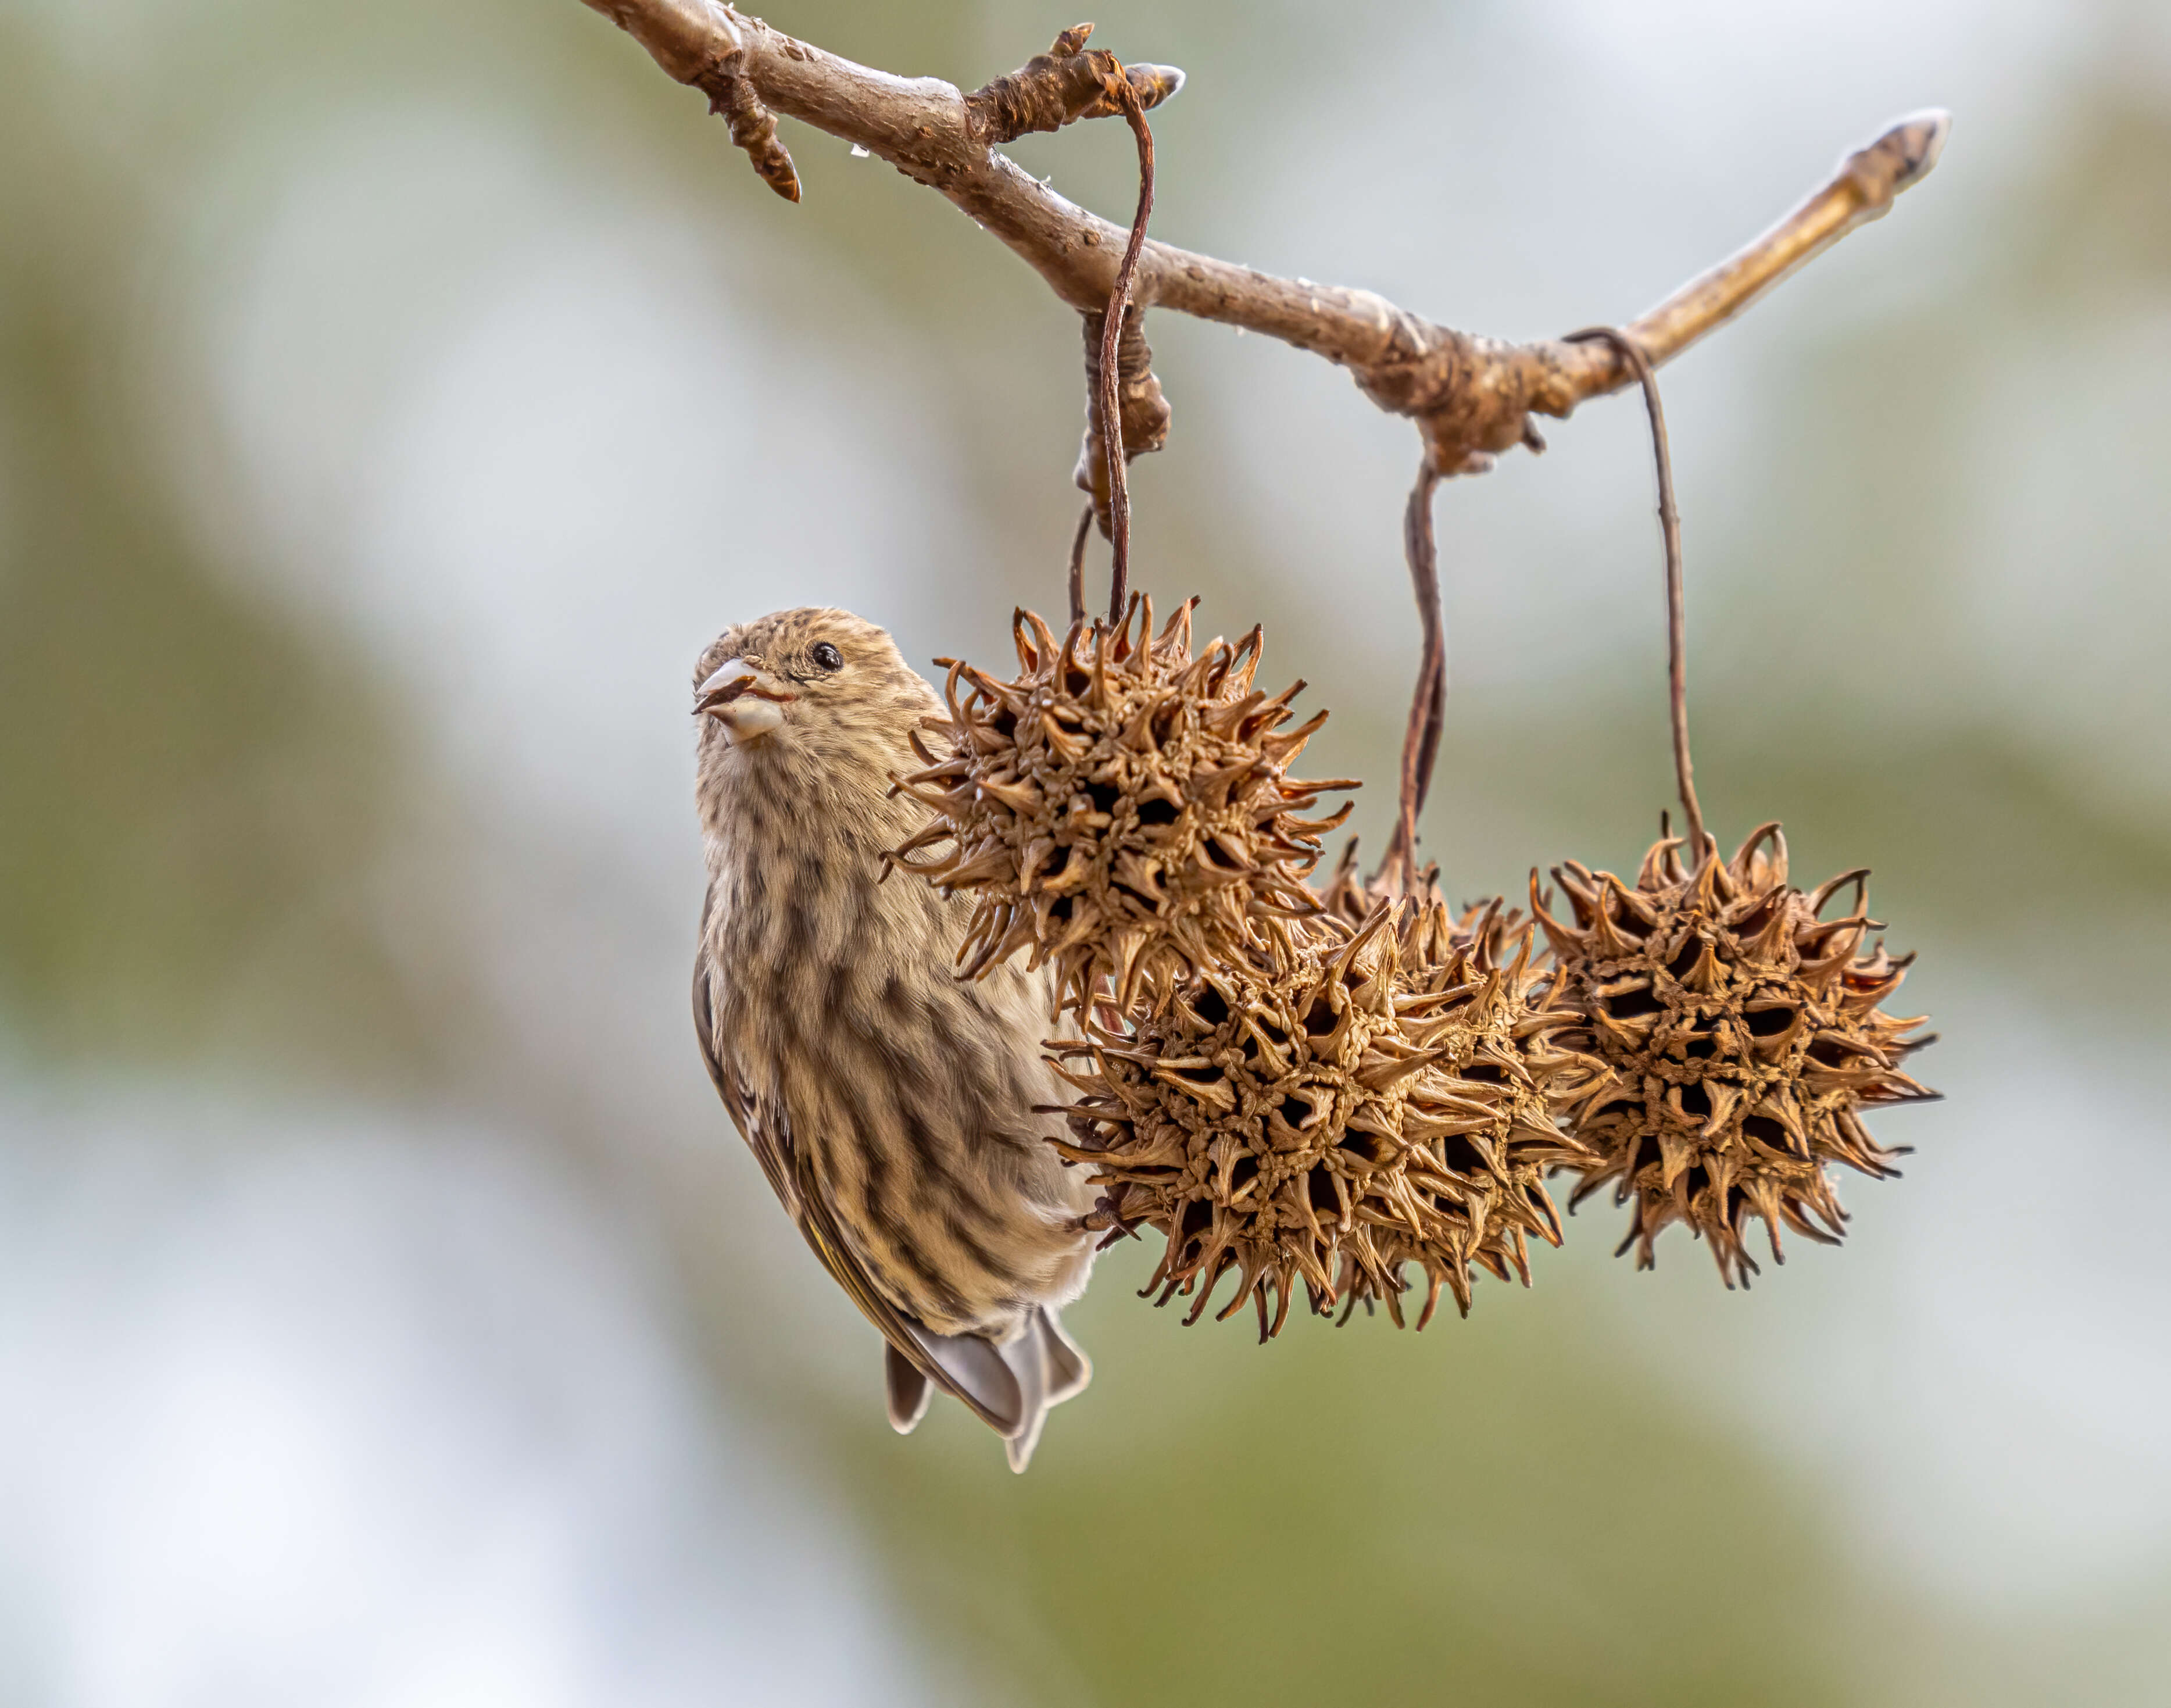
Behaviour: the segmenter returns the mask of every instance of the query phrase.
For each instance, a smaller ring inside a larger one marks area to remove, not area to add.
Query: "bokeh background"
[[[700,896],[685,683],[718,629],[781,604],[840,602],[892,626],[909,656],[1001,656],[1013,602],[1059,603],[1080,404],[1076,325],[1021,266],[934,196],[787,121],[807,200],[775,201],[691,95],[576,1],[0,0],[0,1699],[49,1708],[977,1703],[2147,1704],[2171,1695],[2171,1119],[2163,1101],[2171,922],[2171,18],[2151,0],[1681,1],[1106,6],[1098,42],[1192,74],[1160,115],[1161,235],[1268,268],[1368,285],[1450,323],[1518,336],[1630,316],[1757,230],[1890,118],[1932,103],[1958,115],[1943,165],[1897,207],[1666,373],[1687,534],[1700,775],[1722,835],[1783,815],[1804,876],[1861,864],[1947,1039],[1921,1063],[1948,1101],[1885,1119],[1909,1178],[1847,1190],[1857,1232],[1731,1296],[1678,1232],[1649,1276],[1609,1256],[1620,1213],[1588,1206],[1529,1292],[1485,1285],[1472,1317],[1417,1335],[1300,1321],[1273,1348],[1139,1303],[1144,1248],[1112,1254],[1073,1322],[1099,1367],[1021,1480],[955,1406],[901,1442],[882,1423],[872,1333],[814,1268],[716,1104],[689,1039],[684,975]],[[1633,862],[1668,798],[1656,544],[1639,411],[1611,400],[1439,499],[1455,686],[1427,841],[1459,894],[1518,889],[1533,862]],[[1374,778],[1356,822],[1377,849],[1415,640],[1397,542],[1415,441],[1322,363],[1255,337],[1156,317],[1175,438],[1135,475],[1144,580],[1230,632],[1266,621],[1271,674],[1303,674],[1334,713],[1316,762]],[[779,0],[778,24],[871,63],[975,85],[1076,20],[1026,4]],[[1092,125],[1016,150],[1069,194],[1118,216],[1131,205],[1128,136]]]

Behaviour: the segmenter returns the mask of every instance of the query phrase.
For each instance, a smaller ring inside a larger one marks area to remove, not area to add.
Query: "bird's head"
[[[849,612],[832,608],[801,608],[779,612],[728,630],[705,650],[695,669],[694,710],[701,724],[700,745],[704,763],[762,764],[788,759],[823,765],[868,764],[887,772],[907,753],[907,732],[939,705],[930,685],[908,666],[887,631]]]

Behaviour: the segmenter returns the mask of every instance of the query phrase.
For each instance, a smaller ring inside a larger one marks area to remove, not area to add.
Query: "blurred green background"
[[[1917,1152],[1902,1183],[1843,1186],[1857,1231],[1732,1296],[1677,1232],[1648,1276],[1610,1258],[1618,1212],[1589,1206],[1525,1292],[1497,1286],[1422,1336],[1300,1321],[1272,1348],[1143,1305],[1144,1249],[1112,1253],[1072,1322],[1098,1367],[1021,1480],[957,1407],[901,1442],[882,1422],[873,1336],[801,1249],[714,1102],[686,1033],[683,974],[699,903],[685,672],[715,631],[781,604],[839,602],[891,626],[910,656],[1001,657],[1012,604],[1059,604],[1080,404],[1076,325],[1023,266],[932,196],[787,121],[807,198],[777,202],[691,95],[576,0],[330,8],[287,0],[0,0],[0,1700],[44,1705],[888,1703],[2160,1703],[2171,1657],[2171,1260],[2150,1219],[2171,1178],[2161,1085],[2171,919],[2171,23],[2143,3],[1552,4],[1110,7],[1096,42],[1191,73],[1158,119],[1161,236],[1265,267],[1370,286],[1447,322],[1519,336],[1630,316],[1750,235],[1893,116],[1933,103],[1958,115],[1943,164],[1896,208],[1666,372],[1687,538],[1699,781],[1722,838],[1783,815],[1803,878],[1860,864],[1946,1039],[1921,1066],[1949,1100],[1881,1123]],[[1608,400],[1439,501],[1455,687],[1426,840],[1458,894],[1518,889],[1533,862],[1633,863],[1668,799],[1657,551],[1639,411]],[[1304,674],[1334,714],[1313,762],[1374,779],[1356,822],[1377,850],[1415,641],[1397,543],[1415,440],[1311,357],[1161,315],[1152,326],[1176,430],[1134,475],[1142,579],[1230,633],[1265,621],[1270,674]],[[973,87],[1076,19],[1021,5],[807,3],[772,20],[840,53]],[[1128,137],[1096,125],[1020,144],[1021,160],[1103,212],[1130,207]]]

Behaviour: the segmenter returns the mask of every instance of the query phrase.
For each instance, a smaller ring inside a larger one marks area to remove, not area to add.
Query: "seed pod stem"
[[[1669,441],[1654,370],[1641,347],[1618,328],[1593,327],[1569,335],[1565,341],[1602,341],[1612,346],[1635,373],[1643,391],[1652,433],[1658,489],[1658,510],[1664,546],[1668,632],[1670,717],[1679,792],[1687,825],[1692,864],[1716,856],[1716,846],[1707,840],[1694,785],[1687,726],[1685,599],[1679,513],[1675,499]]]
[[[1446,682],[1446,656],[1431,502],[1440,477],[1428,455],[1423,460],[1406,508],[1404,535],[1407,558],[1421,625],[1421,658],[1407,723],[1401,769],[1397,822],[1375,882],[1393,896],[1408,894],[1416,879],[1416,822],[1427,798],[1444,726]]]
[[[1107,467],[1112,564],[1108,624],[1112,629],[1124,616],[1128,595],[1130,521],[1125,451],[1121,422],[1118,347],[1128,298],[1144,245],[1153,201],[1155,179],[1154,142],[1139,96],[1119,67],[1107,85],[1109,95],[1122,109],[1137,141],[1139,169],[1139,196],[1127,247],[1117,273],[1103,323],[1099,381]]]

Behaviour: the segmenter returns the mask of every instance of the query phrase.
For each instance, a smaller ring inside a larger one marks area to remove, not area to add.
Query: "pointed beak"
[[[796,696],[750,661],[742,658],[729,661],[700,685],[695,692],[694,712],[716,719],[735,745],[753,740],[780,727],[784,720],[783,705]]]

